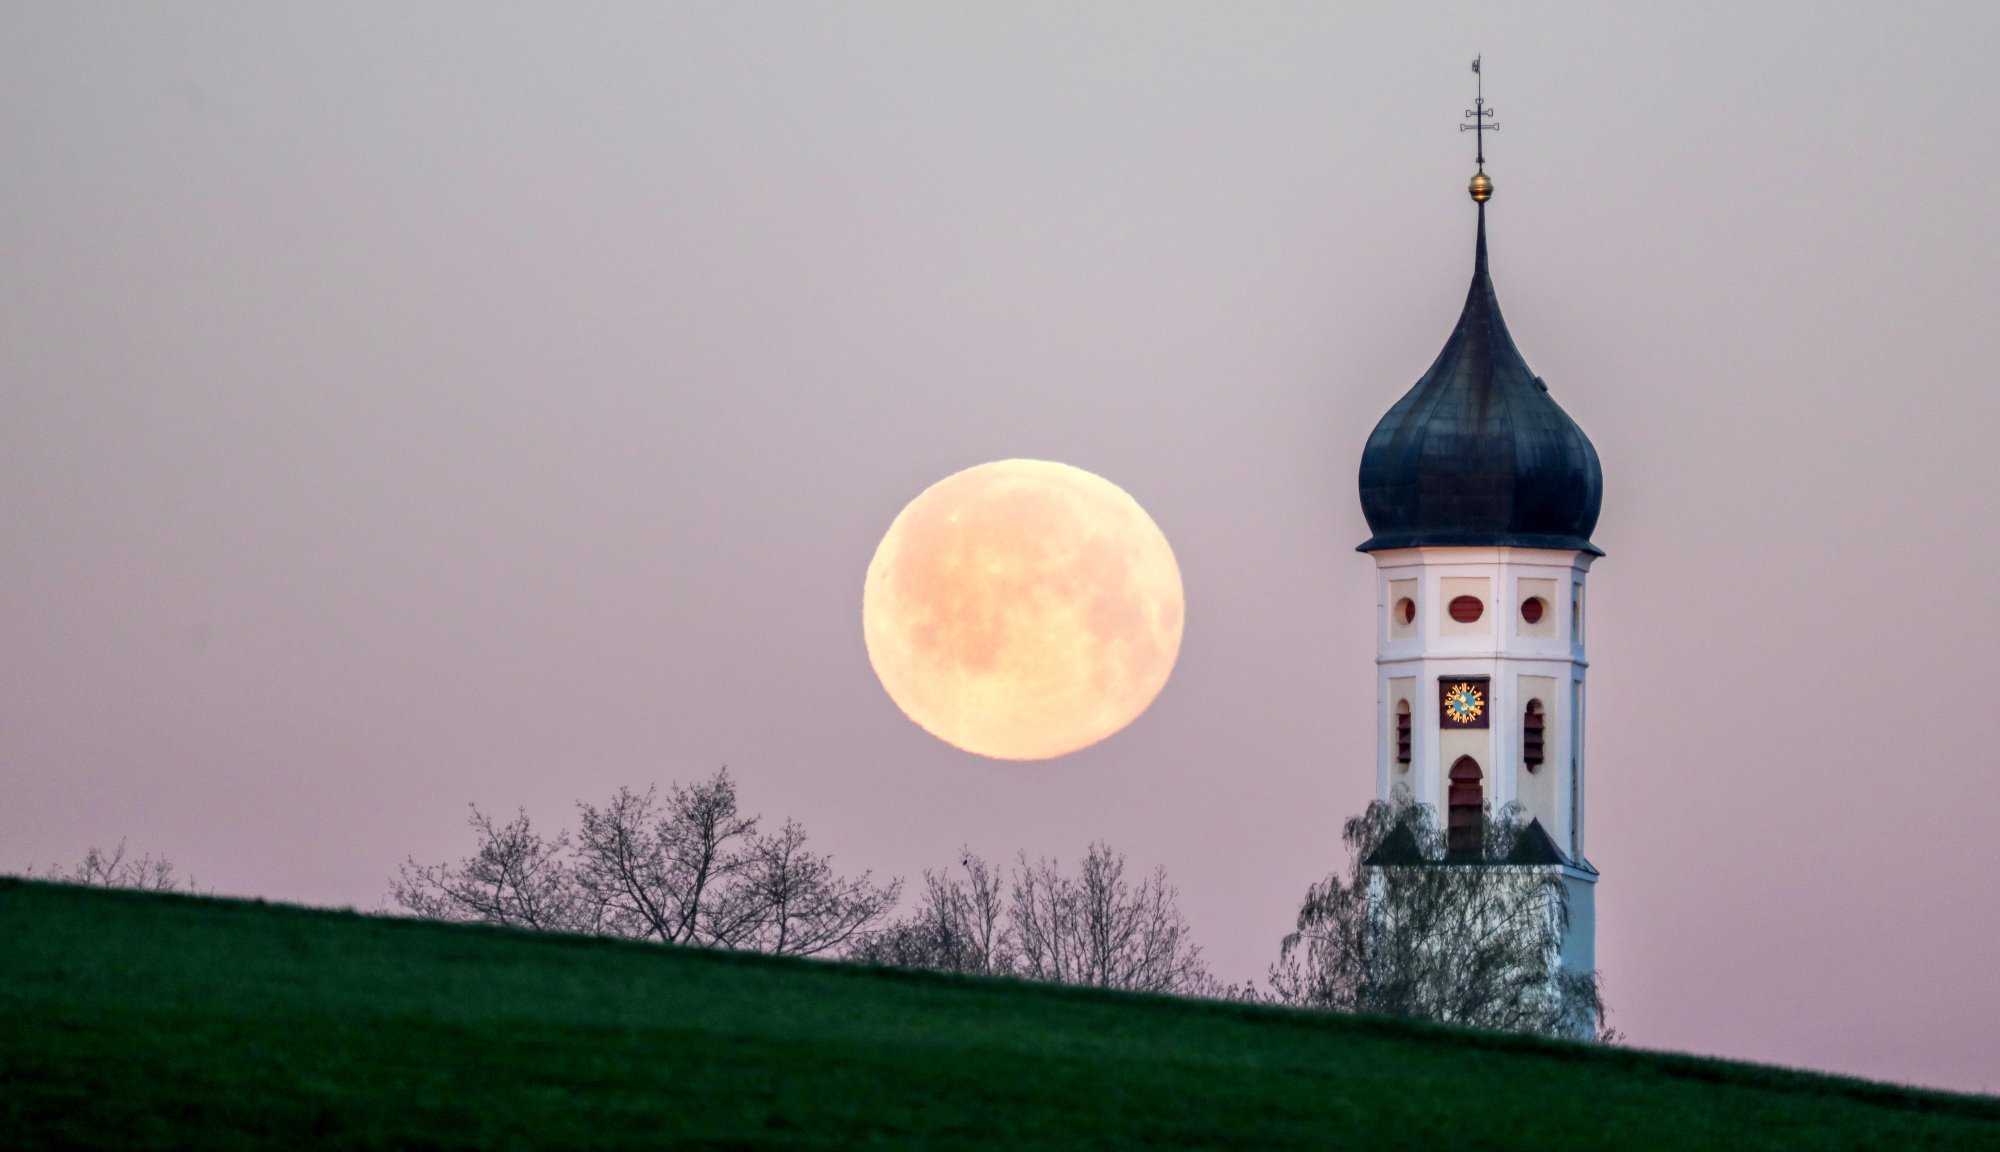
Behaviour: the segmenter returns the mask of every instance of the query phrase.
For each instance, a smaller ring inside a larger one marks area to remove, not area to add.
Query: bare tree
[[[1078,876],[1066,876],[1053,859],[1030,862],[1022,854],[1010,878],[969,851],[962,857],[963,881],[948,872],[924,872],[925,891],[911,914],[861,940],[849,957],[864,962],[959,973],[1018,976],[1041,981],[1196,995],[1235,995],[1211,978],[1175,904],[1176,892],[1161,869],[1135,886],[1124,880],[1125,858],[1104,844],[1092,844]]]
[[[968,851],[960,861],[966,875],[962,882],[948,872],[924,871],[925,890],[913,914],[860,941],[849,957],[865,963],[981,975],[1007,975],[1014,971],[1014,960],[1005,935],[1006,908],[1002,872]]]
[[[392,897],[407,910],[421,918],[502,925],[536,930],[592,932],[603,923],[604,905],[580,888],[575,871],[566,857],[571,845],[566,832],[548,840],[535,831],[524,810],[508,825],[498,826],[474,807],[469,822],[479,840],[476,852],[456,865],[420,865],[413,859],[406,861],[392,885]]]
[[[1169,884],[1163,867],[1135,886],[1124,879],[1125,858],[1103,843],[1090,845],[1078,875],[1064,876],[1055,860],[1046,858],[1031,864],[1021,855],[1011,890],[1008,942],[1018,973],[1028,978],[1063,983],[1193,995],[1214,994],[1221,990],[1201,960],[1201,949],[1191,943],[1191,931],[1176,906],[1177,891]]]
[[[68,870],[54,864],[39,872],[30,867],[24,874],[30,878],[95,887],[143,890],[147,891],[195,893],[199,890],[193,877],[177,878],[174,865],[164,857],[155,858],[149,853],[136,859],[127,859],[126,843],[122,840],[109,854],[94,846],[88,849],[83,861]]]
[[[868,872],[850,880],[837,877],[825,857],[805,850],[806,835],[798,824],[789,821],[778,834],[753,838],[747,853],[741,880],[725,903],[734,936],[730,943],[780,955],[816,955],[847,946],[866,926],[880,919],[894,906],[901,892],[900,880],[881,887],[872,883]]]
[[[672,785],[663,808],[653,788],[641,794],[623,788],[604,809],[580,804],[581,823],[576,868],[581,888],[606,909],[608,934],[671,943],[738,947],[754,926],[745,919],[748,908],[733,892],[748,867],[749,848],[759,819],[739,812],[735,787],[725,768],[713,778],[690,787]]]
[[[1066,875],[1055,860],[1045,858],[1032,863],[1022,854],[1010,877],[969,851],[962,859],[963,881],[947,872],[926,872],[924,895],[911,915],[864,939],[851,954],[852,959],[895,966],[989,975],[1010,975],[1051,982],[1192,995],[1235,995],[1216,982],[1204,966],[1163,868],[1135,885],[1124,879],[1125,858],[1105,844],[1091,845],[1077,875]]]
[[[1483,851],[1470,860],[1450,854],[1432,811],[1401,794],[1346,822],[1343,837],[1349,853],[1349,868],[1311,887],[1269,979],[1275,1000],[1300,1006],[1426,1019],[1477,1027],[1555,1036],[1616,1038],[1603,1028],[1604,1009],[1597,974],[1571,972],[1561,965],[1561,944],[1568,925],[1568,891],[1558,869],[1529,862],[1532,833],[1515,808],[1483,817]]]
[[[547,838],[534,830],[526,813],[500,827],[474,809],[472,825],[479,844],[474,854],[454,864],[404,864],[390,894],[402,908],[420,917],[600,934],[638,940],[811,955],[842,948],[887,913],[901,891],[898,881],[879,887],[867,875],[839,878],[825,857],[805,850],[805,832],[793,822],[773,837],[757,833],[758,817],[740,812],[734,783],[725,769],[694,786],[671,785],[663,799],[656,789],[622,789],[603,807],[579,804],[580,832]]]

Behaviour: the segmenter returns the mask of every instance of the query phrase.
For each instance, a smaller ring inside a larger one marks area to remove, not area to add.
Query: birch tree
[[[1476,862],[1447,858],[1446,841],[1431,809],[1400,795],[1389,802],[1377,801],[1343,828],[1349,866],[1309,888],[1293,932],[1286,937],[1268,979],[1275,1000],[1296,1006],[1424,1019],[1476,1027],[1554,1036],[1616,1038],[1603,1028],[1604,1010],[1598,974],[1571,972],[1561,965],[1561,946],[1568,924],[1568,891],[1560,874],[1551,867],[1510,863],[1528,830],[1516,808],[1482,816],[1483,853]],[[1387,844],[1396,862],[1388,867],[1366,866]]]

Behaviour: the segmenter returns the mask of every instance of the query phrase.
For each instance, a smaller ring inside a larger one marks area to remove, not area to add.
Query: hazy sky
[[[1607,488],[1592,579],[1589,856],[1600,869],[1598,951],[1616,1024],[1634,1043],[2000,1091],[2000,758],[1993,753],[2000,566],[2000,115],[1992,98],[2000,5],[1354,5],[85,5],[66,0],[0,12],[0,867],[67,861],[124,836],[225,892],[374,908],[399,860],[461,855],[466,802],[555,822],[626,783],[696,779],[727,762],[752,810],[800,819],[842,868],[905,875],[976,852],[1076,855],[1095,837],[1168,870],[1220,975],[1261,976],[1307,885],[1339,863],[1338,827],[1373,791],[1373,585],[1355,479],[1365,435],[1445,341],[1471,271],[1469,57],[1482,50],[1502,132],[1489,144],[1494,275],[1514,337],[1602,454]],[[1027,767],[963,755],[908,723],[871,675],[858,616],[868,557],[903,503],[958,468],[1016,455],[1070,462],[1124,486],[1173,541],[1189,596],[1180,667],[1149,713],[1125,733],[1069,759]]]

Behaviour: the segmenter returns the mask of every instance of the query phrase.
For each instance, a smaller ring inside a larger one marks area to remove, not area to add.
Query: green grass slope
[[[0,1147],[571,1148],[638,1146],[723,1149],[872,1147],[1429,1148],[2000,1148],[2000,1102],[1723,1063],[1475,1034],[1389,1022],[439,925],[242,902],[100,891],[0,879]]]

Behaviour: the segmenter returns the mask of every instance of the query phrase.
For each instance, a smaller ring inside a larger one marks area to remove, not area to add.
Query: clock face
[[[1467,683],[1459,683],[1451,688],[1446,695],[1444,706],[1449,717],[1458,723],[1467,723],[1477,718],[1484,709],[1484,699],[1478,689]]]
[[[1487,699],[1488,681],[1484,678],[1445,678],[1440,681],[1441,723],[1447,727],[1488,727],[1487,714]]]

